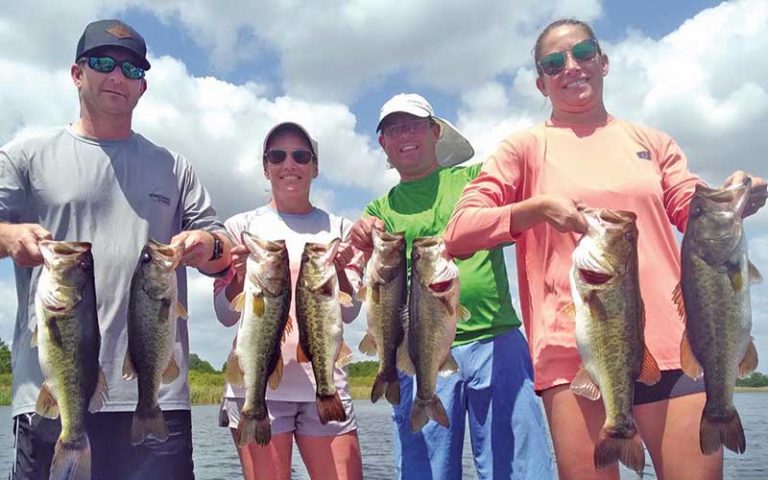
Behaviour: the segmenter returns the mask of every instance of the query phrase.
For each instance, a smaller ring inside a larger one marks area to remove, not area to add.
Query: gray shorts
[[[267,404],[271,426],[272,435],[288,432],[295,432],[299,434],[310,436],[321,436],[326,437],[343,435],[357,429],[352,399],[342,399],[347,418],[344,422],[331,421],[324,425],[319,420],[316,402],[298,402],[271,400],[267,400]],[[244,398],[235,398],[225,397],[222,402],[220,410],[219,425],[235,429],[238,425],[241,410],[244,404]]]

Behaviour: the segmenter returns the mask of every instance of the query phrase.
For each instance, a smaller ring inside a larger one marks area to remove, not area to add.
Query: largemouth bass
[[[128,379],[138,378],[138,401],[131,425],[131,444],[140,445],[148,436],[163,443],[168,437],[168,430],[157,399],[161,382],[167,385],[179,376],[179,366],[173,355],[178,317],[186,318],[186,310],[178,303],[176,271],[181,257],[181,248],[150,240],[142,251],[131,281],[128,312],[128,347],[123,368],[123,378]]]
[[[747,375],[757,367],[757,353],[751,335],[751,313],[749,283],[761,281],[760,275],[748,259],[747,243],[742,224],[742,212],[748,200],[750,182],[723,189],[713,189],[698,184],[691,202],[687,226],[681,248],[681,290],[675,291],[675,299],[686,319],[686,329],[681,345],[682,368],[690,377],[699,378],[703,372],[706,388],[706,401],[700,424],[700,449],[705,454],[716,453],[722,445],[735,452],[744,453],[746,446],[746,440],[740,418],[733,402],[733,393],[737,377]]]
[[[50,479],[91,479],[91,447],[85,428],[86,411],[97,412],[103,405],[107,391],[105,377],[99,365],[100,335],[97,312],[91,244],[84,242],[60,242],[47,240],[38,243],[44,262],[37,288],[35,302],[37,325],[32,341],[38,348],[38,356],[45,379],[36,403],[36,413],[48,418],[61,417],[61,432],[55,446],[50,472]]]
[[[595,448],[593,461],[596,468],[604,468],[617,461],[638,472],[642,472],[645,464],[644,452],[633,415],[635,381],[640,381],[652,386],[660,380],[659,366],[644,344],[644,307],[640,292],[638,265],[636,216],[633,212],[602,209],[588,209],[583,212],[588,225],[588,232],[581,237],[572,255],[573,265],[570,274],[571,291],[575,309],[575,328],[577,344],[582,361],[582,367],[571,384],[572,392],[596,401],[602,396],[606,417]]]
[[[232,302],[234,310],[241,312],[239,328],[235,348],[228,360],[226,371],[227,380],[234,385],[245,385],[245,400],[236,434],[236,442],[242,446],[255,442],[261,445],[267,445],[272,437],[266,398],[267,383],[273,390],[278,388],[282,376],[283,366],[281,355],[282,340],[289,316],[292,292],[288,252],[284,241],[265,241],[247,232],[242,232],[242,239],[250,253],[246,263],[246,276],[242,292]]]
[[[371,401],[375,403],[383,394],[391,404],[396,405],[400,403],[400,388],[397,369],[397,360],[398,350],[404,339],[404,330],[402,322],[402,312],[407,306],[407,275],[404,234],[383,232],[373,228],[373,252],[366,268],[365,285],[358,294],[360,299],[364,301],[368,325],[368,330],[359,345],[360,352],[370,355],[379,355],[379,369],[373,383],[371,393]]]
[[[430,418],[449,429],[449,421],[442,403],[436,394],[437,375],[448,375],[458,371],[458,366],[450,351],[455,335],[458,321],[469,319],[469,312],[459,304],[460,287],[458,266],[447,256],[442,237],[421,237],[413,240],[411,256],[411,274],[410,293],[407,320],[404,324],[407,328],[407,340],[404,344],[409,355],[400,355],[399,366],[404,373],[416,375],[417,391],[413,404],[411,418],[411,431],[420,431]]]
[[[346,413],[334,383],[334,367],[337,361],[341,364],[349,360],[351,352],[342,339],[343,331],[341,304],[351,305],[351,297],[340,291],[334,260],[340,241],[336,238],[328,244],[306,243],[302,255],[300,270],[296,288],[296,313],[299,330],[299,347],[296,355],[299,362],[311,361],[316,382],[316,402],[321,423],[325,424],[329,421],[346,421]]]

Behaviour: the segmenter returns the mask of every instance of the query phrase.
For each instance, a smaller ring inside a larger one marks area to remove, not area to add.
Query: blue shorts
[[[410,431],[411,406],[415,392],[413,377],[400,374],[401,402],[394,409],[394,444],[397,478],[410,479],[461,479],[463,448],[467,418],[478,479],[554,479],[554,472],[540,399],[536,396],[533,386],[533,374],[528,345],[518,328],[495,337],[452,348],[451,352],[459,367],[460,372],[437,379],[437,393],[448,415],[451,428],[447,429],[431,420],[418,434]]]

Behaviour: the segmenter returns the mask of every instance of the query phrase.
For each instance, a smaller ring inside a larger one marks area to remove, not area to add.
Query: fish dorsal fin
[[[763,278],[755,265],[750,261],[748,261],[748,268],[750,284],[759,284],[763,282]]]
[[[47,418],[54,419],[59,417],[59,407],[56,399],[48,383],[44,381],[37,399],[35,410],[37,414]]]
[[[754,344],[754,339],[750,338],[745,355],[739,365],[739,377],[744,378],[747,376],[757,368],[758,360],[758,356],[756,348]]]
[[[365,354],[369,356],[375,356],[377,353],[377,346],[375,338],[371,332],[367,331],[360,343],[358,347],[361,353]]]
[[[661,373],[658,364],[656,360],[645,345],[644,350],[643,361],[640,374],[638,380],[646,385],[654,385],[660,381],[661,377]]]
[[[173,355],[171,355],[169,362],[162,376],[162,384],[168,384],[174,381],[178,377],[180,372],[179,367]]]
[[[344,367],[350,363],[353,356],[353,353],[350,347],[345,343],[347,342],[342,341],[336,360],[336,365],[340,368]]]
[[[403,330],[403,339],[397,351],[397,368],[404,373],[411,376],[415,375],[415,367],[409,353],[409,333],[410,313],[407,305],[400,305],[398,312]]]
[[[127,348],[124,359],[124,363],[122,371],[122,378],[127,380],[131,380],[136,378],[136,372],[131,357],[130,352]]]
[[[244,308],[245,296],[244,292],[241,292],[235,296],[232,300],[230,304],[230,310],[238,312],[242,312]]]
[[[679,282],[673,290],[672,299],[674,304],[676,305],[678,313],[685,324],[686,320],[685,306],[683,298],[682,287]]]
[[[467,308],[460,304],[459,303],[458,314],[459,316],[458,321],[461,322],[465,322],[471,319],[471,313]]]
[[[282,377],[283,371],[283,361],[281,353],[278,350],[278,356],[275,367],[269,377],[268,382],[269,387],[273,390],[276,390],[279,386]]]
[[[282,339],[282,343],[285,343],[287,341],[288,337],[293,330],[293,323],[292,316],[288,315],[283,332]]]
[[[582,366],[571,383],[570,388],[574,393],[594,401],[600,399],[601,396],[599,388],[593,380],[585,368]]]
[[[101,367],[99,366],[97,384],[95,390],[90,400],[88,410],[91,413],[96,413],[100,411],[108,397],[108,387],[104,373]]]
[[[244,383],[244,378],[242,369],[239,363],[238,357],[234,349],[230,353],[227,360],[225,371],[225,378],[228,383],[235,386],[242,386]]]
[[[188,315],[187,311],[181,303],[177,301],[176,307],[177,317],[178,318],[187,319]]]
[[[353,305],[353,300],[351,296],[347,293],[342,291],[339,291],[339,300],[341,305],[345,307],[352,307]]]
[[[688,337],[687,330],[684,330],[682,338],[680,348],[681,368],[686,375],[695,380],[699,378],[703,375],[703,370],[691,347]]]
[[[442,364],[439,369],[438,374],[441,376],[448,376],[459,371],[458,365],[453,356],[449,353],[447,357]]]

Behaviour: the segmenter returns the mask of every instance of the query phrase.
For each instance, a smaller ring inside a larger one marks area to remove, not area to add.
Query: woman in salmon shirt
[[[650,387],[637,383],[634,413],[643,440],[650,453],[658,477],[670,479],[688,478],[705,479],[722,477],[722,452],[705,457],[699,449],[699,424],[705,399],[703,382],[691,380],[680,371],[680,343],[684,326],[671,297],[680,277],[678,247],[671,225],[684,231],[690,199],[699,178],[688,171],[686,157],[673,139],[661,132],[612,117],[603,104],[603,81],[610,67],[590,26],[577,20],[557,20],[542,31],[535,45],[538,90],[553,103],[550,120],[505,139],[475,180],[467,186],[446,229],[445,240],[450,254],[460,256],[515,241],[521,306],[535,370],[535,387],[542,397],[547,414],[561,479],[618,479],[617,465],[597,471],[592,463],[594,448],[605,417],[603,403],[576,396],[569,388],[581,364],[576,342],[573,321],[561,312],[571,299],[568,274],[576,241],[587,229],[580,206],[603,207],[633,211],[638,215],[640,280],[646,311],[645,341],[663,373],[660,383]],[[744,216],[753,214],[766,203],[766,181],[752,176],[752,195]],[[739,170],[726,179],[725,185],[740,183],[749,175]]]

